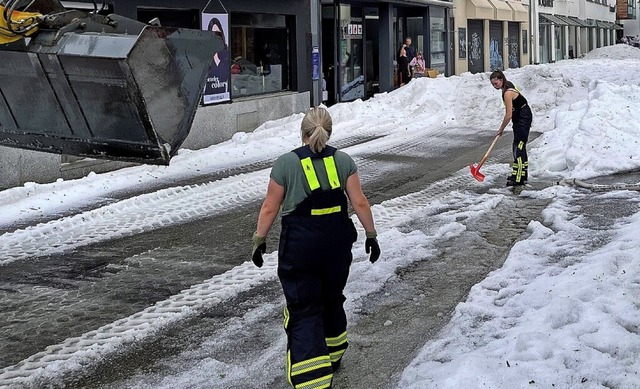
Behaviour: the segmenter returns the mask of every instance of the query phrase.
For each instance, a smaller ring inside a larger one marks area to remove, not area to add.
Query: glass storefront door
[[[341,4],[339,7],[339,18],[340,28],[338,53],[340,101],[349,101],[365,98],[364,55],[364,27],[363,8],[354,6]]]
[[[430,53],[429,61],[430,67],[437,69],[440,73],[445,74],[446,72],[446,49],[447,51],[446,38],[445,13],[444,8],[434,8],[431,10],[430,21],[430,43],[429,47]]]
[[[555,60],[558,61],[564,59],[564,49],[565,45],[564,32],[565,28],[562,26],[556,25],[554,29],[555,41],[555,49],[556,53]]]

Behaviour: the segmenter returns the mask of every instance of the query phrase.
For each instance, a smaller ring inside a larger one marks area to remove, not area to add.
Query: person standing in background
[[[400,51],[400,54],[398,58],[398,79],[399,77],[398,83],[400,87],[403,86],[411,80],[411,74],[409,64],[409,62],[406,51],[403,46]]]
[[[413,40],[409,37],[405,37],[405,41],[403,46],[406,52],[407,59],[410,64],[416,56],[416,53],[414,49],[411,45]]]
[[[409,63],[410,68],[413,69],[413,77],[419,78],[424,76],[425,68],[425,62],[423,58],[422,52],[418,51],[415,58]]]

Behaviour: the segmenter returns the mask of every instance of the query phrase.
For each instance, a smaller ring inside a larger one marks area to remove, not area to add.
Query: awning
[[[623,27],[622,26],[618,26],[616,23],[607,21],[601,22],[604,23],[607,27],[605,28],[614,30],[617,29],[623,29]]]
[[[512,10],[505,1],[501,0],[488,0],[495,10],[495,20],[510,21],[512,18],[513,11]]]
[[[557,18],[565,22],[566,22],[567,25],[575,27],[582,27],[582,24],[578,21],[575,20],[570,17],[561,15],[555,15]]]
[[[540,24],[545,24],[553,23],[554,24],[558,26],[563,26],[568,25],[568,23],[558,18],[554,15],[547,14],[543,13],[540,13],[539,16],[543,19]],[[545,19],[547,22],[545,23]]]
[[[495,15],[494,8],[487,0],[470,0],[466,2],[467,4],[467,19],[479,19],[494,20]]]
[[[416,6],[415,5],[427,6],[432,5],[439,6],[445,8],[453,8],[453,2],[448,0],[393,0],[394,3],[410,5]],[[334,4],[335,0],[321,0],[321,4]],[[216,3],[222,4],[219,2],[213,2]]]
[[[528,11],[526,7],[519,1],[508,1],[506,2],[512,10],[512,20],[518,22],[528,22]]]
[[[596,25],[598,28],[609,29],[610,29],[610,25],[606,22],[601,21],[597,20],[596,21]]]
[[[590,26],[586,21],[573,16],[568,16],[567,18],[579,24],[581,28],[582,27],[588,27]]]

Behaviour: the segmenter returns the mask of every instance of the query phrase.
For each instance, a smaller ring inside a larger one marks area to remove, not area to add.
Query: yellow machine
[[[0,146],[13,147],[78,156],[156,164],[167,164],[188,135],[204,86],[206,76],[215,52],[223,48],[223,41],[212,32],[150,25],[116,15],[65,9],[58,0],[0,0]]]

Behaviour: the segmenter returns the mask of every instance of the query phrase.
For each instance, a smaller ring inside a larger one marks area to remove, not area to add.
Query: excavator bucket
[[[167,165],[189,133],[204,86],[206,76],[215,52],[224,48],[224,42],[212,32],[186,29],[168,28],[141,23],[117,15],[101,16],[57,9],[55,14],[41,16],[38,31],[15,42],[0,45],[0,145],[84,157]]]

